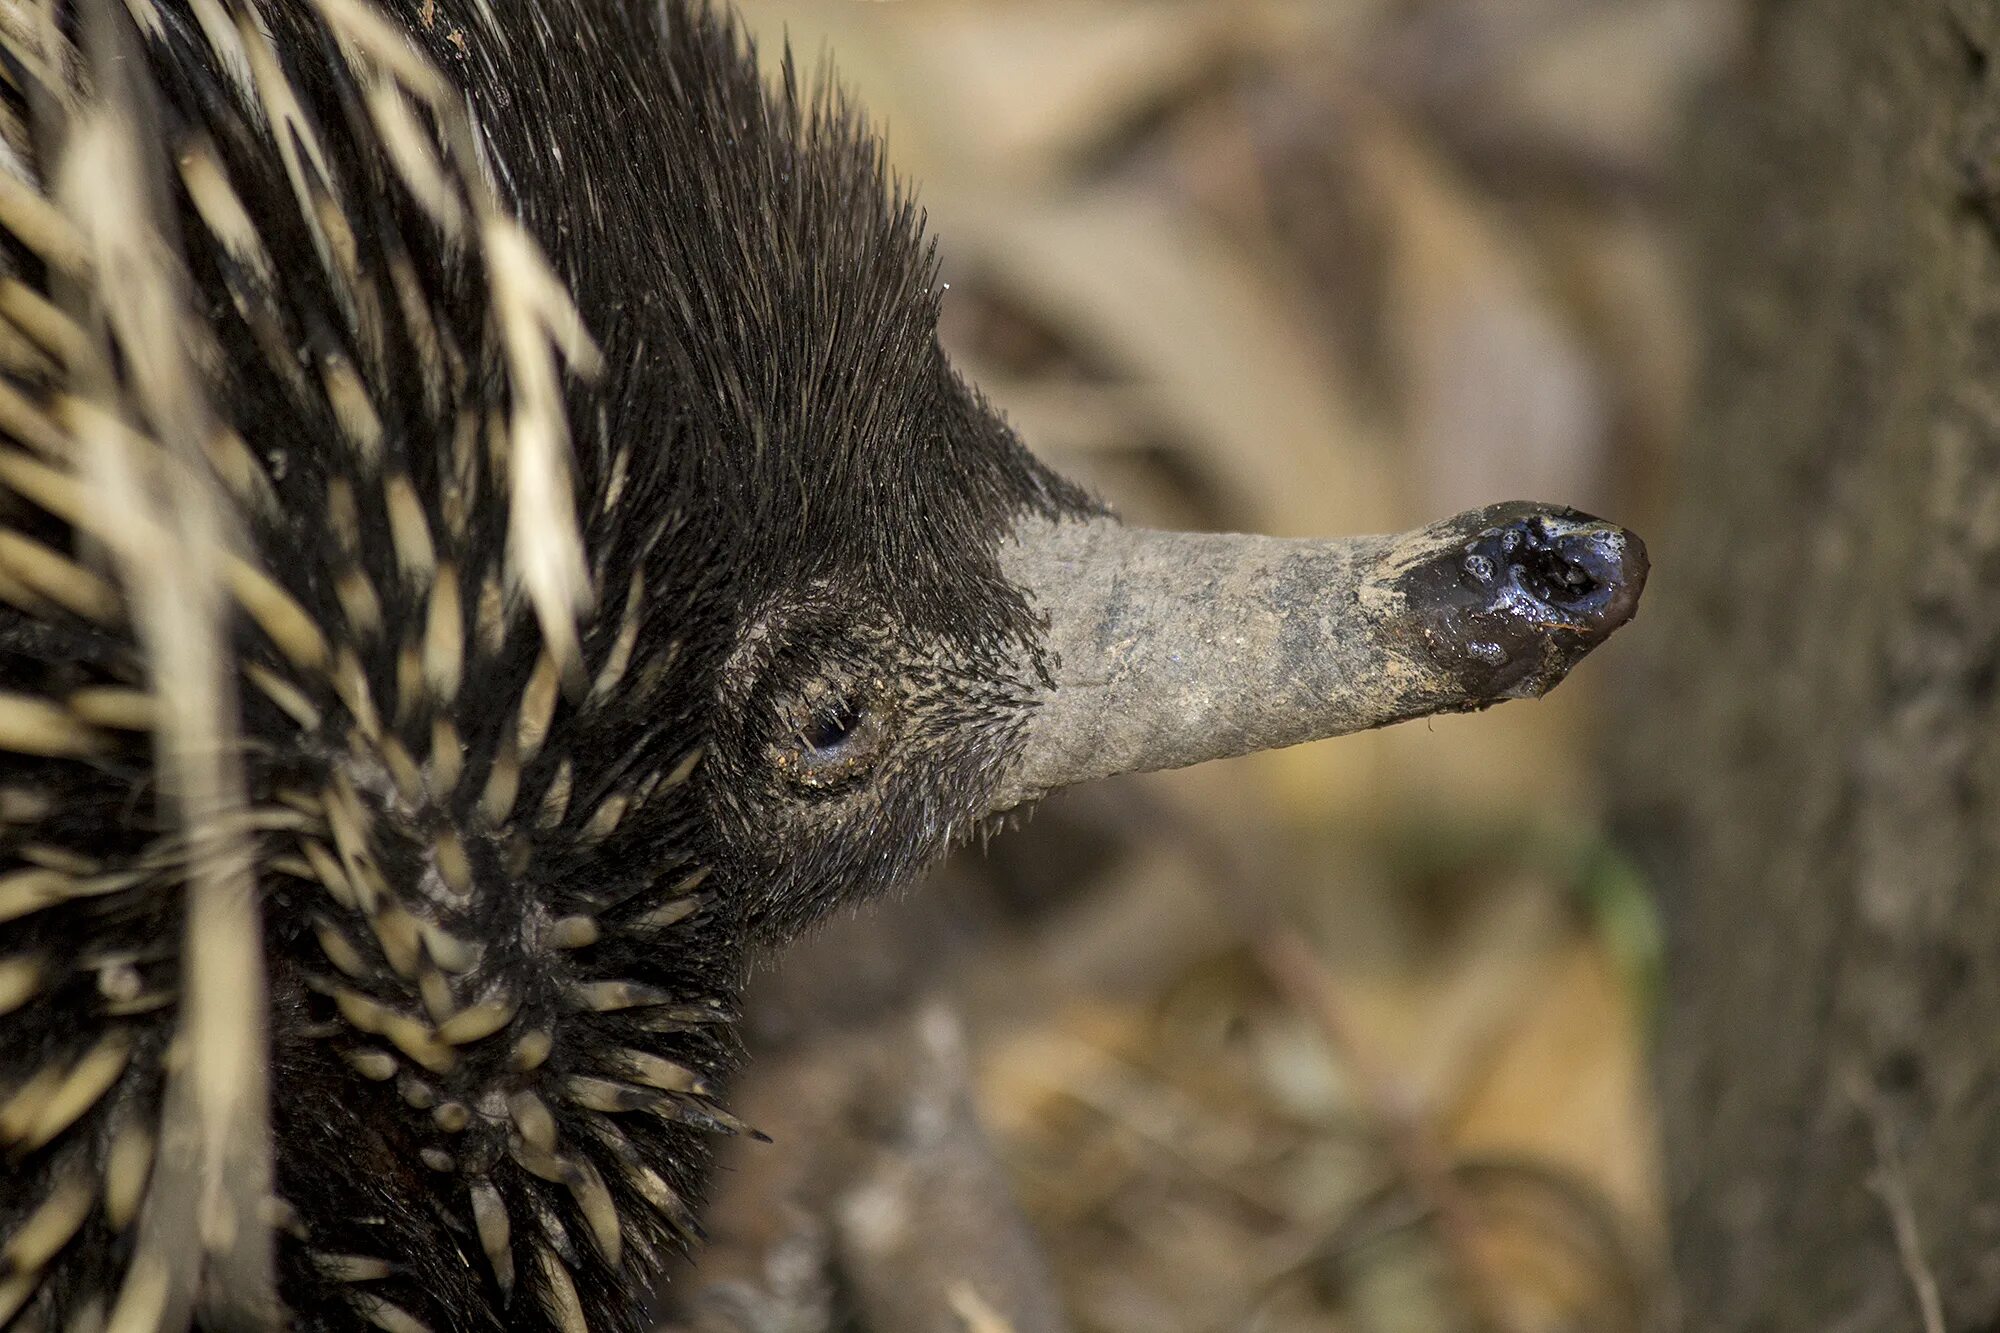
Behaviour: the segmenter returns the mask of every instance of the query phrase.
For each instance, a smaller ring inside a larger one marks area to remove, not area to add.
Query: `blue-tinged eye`
[[[887,747],[890,694],[881,681],[842,672],[812,682],[780,707],[781,738],[774,748],[774,764],[793,784],[822,793],[843,789],[873,771]]]
[[[838,752],[852,741],[867,722],[867,712],[861,705],[847,698],[839,698],[815,709],[800,732],[800,739],[808,751],[829,755]]]

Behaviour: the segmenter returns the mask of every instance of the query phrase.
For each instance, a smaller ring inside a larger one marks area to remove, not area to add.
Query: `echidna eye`
[[[783,732],[774,757],[778,769],[794,784],[822,794],[845,787],[870,773],[885,746],[887,734],[881,689],[864,680],[848,679],[815,681],[781,709]]]
[[[831,706],[816,709],[800,733],[800,739],[808,750],[825,754],[839,749],[854,736],[864,721],[865,713],[863,708],[850,699],[844,697],[834,701]]]

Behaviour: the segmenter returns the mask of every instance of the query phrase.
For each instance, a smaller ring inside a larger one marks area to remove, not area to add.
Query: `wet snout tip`
[[[1414,616],[1424,625],[1423,641],[1433,662],[1461,676],[1472,698],[1536,697],[1553,687],[1575,662],[1635,616],[1650,567],[1644,543],[1629,530],[1571,509],[1512,503],[1474,512],[1457,519],[1455,543],[1410,570],[1402,584]]]

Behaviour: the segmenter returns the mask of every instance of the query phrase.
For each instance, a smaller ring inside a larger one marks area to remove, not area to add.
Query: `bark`
[[[1664,891],[1671,977],[1660,1052],[1682,1328],[1767,1333],[2000,1328],[2000,663],[2000,63],[2000,8],[1980,0],[1776,0],[1751,7],[1743,62],[1722,91],[1697,109],[1690,150],[1692,234],[1710,346],[1675,522],[1655,545],[1657,571],[1621,746],[1625,827],[1643,844]]]

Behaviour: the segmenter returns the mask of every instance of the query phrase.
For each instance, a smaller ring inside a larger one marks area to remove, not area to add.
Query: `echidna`
[[[0,1325],[30,1329],[637,1330],[664,1255],[693,1240],[708,1136],[741,1128],[718,1099],[745,959],[841,903],[902,880],[1006,809],[1065,782],[1282,744],[1546,689],[1634,610],[1645,560],[1629,534],[1562,509],[1499,506],[1398,537],[1316,544],[1130,531],[1034,460],[939,352],[933,258],[911,199],[887,181],[877,144],[835,94],[765,80],[730,20],[683,0],[0,0]]]

